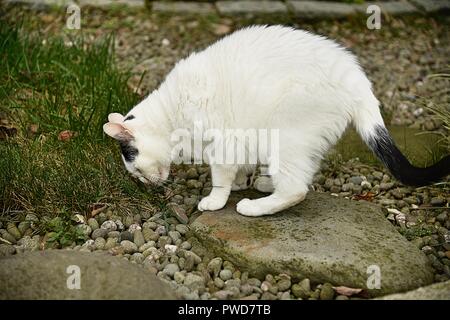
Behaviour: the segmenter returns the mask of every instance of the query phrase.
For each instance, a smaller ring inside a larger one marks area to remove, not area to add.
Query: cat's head
[[[108,117],[108,123],[104,124],[103,129],[105,133],[115,139],[119,142],[122,154],[122,159],[127,170],[136,178],[145,183],[159,184],[168,178],[170,167],[170,154],[166,140],[157,132],[146,126],[132,115],[125,117],[118,113],[111,113]]]

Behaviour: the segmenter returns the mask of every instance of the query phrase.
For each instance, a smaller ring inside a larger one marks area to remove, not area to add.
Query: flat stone
[[[378,299],[387,300],[450,300],[450,280],[448,281],[442,282],[419,288],[415,290],[404,293],[388,295]]]
[[[34,8],[35,9],[43,9],[51,7],[66,7],[69,5],[75,4],[74,1],[70,0],[8,0],[4,3],[11,4],[23,4],[28,5]]]
[[[0,259],[0,299],[24,299],[28,300],[43,299],[143,299],[177,299],[176,295],[168,284],[164,283],[149,271],[138,265],[129,263],[121,258],[111,256],[101,252],[87,253],[65,250],[52,250],[26,253]],[[69,277],[75,275],[74,271],[68,270],[68,266],[78,266],[80,270],[80,289],[69,289],[67,285]]]
[[[357,12],[368,16],[367,9],[370,5],[375,5],[379,6],[382,14],[386,14],[392,16],[394,16],[419,13],[419,10],[415,6],[407,2],[399,1],[390,1],[386,2],[366,2],[362,4],[358,4],[354,5]]]
[[[171,210],[172,215],[180,222],[183,224],[187,224],[189,221],[189,219],[187,215],[186,214],[186,210],[179,205],[175,203],[169,203],[168,206]]]
[[[131,7],[136,8],[145,8],[145,0],[116,0],[117,3]]]
[[[205,212],[195,219],[191,226],[192,233],[206,249],[244,269],[254,276],[262,277],[268,274],[285,273],[298,280],[308,278],[313,282],[321,283],[328,282],[333,284],[357,288],[367,288],[369,267],[375,265],[379,267],[381,272],[381,288],[368,290],[371,296],[377,296],[410,290],[433,283],[433,271],[426,257],[414,244],[409,242],[387,221],[381,208],[377,205],[361,201],[359,202],[331,196],[324,193],[310,192],[302,203],[276,215],[253,218],[242,216],[235,211],[236,203],[242,198],[258,198],[263,195],[253,191],[245,191],[238,193],[233,193],[224,209],[213,212]]]
[[[183,2],[180,1],[170,2],[153,1],[151,3],[153,12],[166,13],[187,14],[185,13],[192,14],[210,14],[215,12],[213,4],[207,3]]]
[[[412,3],[421,9],[424,10],[429,13],[438,12],[450,11],[450,0],[408,0]]]
[[[342,18],[356,14],[356,10],[352,5],[343,3],[324,1],[287,1],[288,5],[293,11],[297,17],[302,18],[308,19],[327,18]]]
[[[288,11],[287,6],[283,2],[279,1],[269,1],[265,0],[259,1],[216,1],[216,7],[220,14],[227,15],[254,14],[274,14],[287,13]]]
[[[138,8],[144,8],[145,6],[145,1],[143,0],[77,0],[81,7],[82,6],[99,7],[101,8],[117,6],[126,6]]]

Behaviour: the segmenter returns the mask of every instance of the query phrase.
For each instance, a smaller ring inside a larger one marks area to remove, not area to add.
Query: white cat
[[[405,184],[421,185],[436,181],[450,172],[450,157],[445,158],[430,168],[414,168],[397,148],[386,130],[379,108],[379,102],[372,92],[371,84],[353,55],[333,41],[304,31],[282,26],[252,26],[238,31],[213,44],[206,49],[178,62],[162,84],[124,117],[116,113],[109,115],[109,123],[104,125],[104,132],[120,142],[125,166],[132,175],[144,182],[157,183],[168,178],[174,144],[171,140],[171,133],[178,128],[192,129],[195,122],[201,122],[205,128],[225,129],[230,128],[279,129],[279,149],[277,171],[272,168],[269,158],[269,172],[274,189],[271,195],[257,199],[243,199],[237,205],[237,212],[247,216],[258,216],[276,213],[302,201],[325,153],[341,136],[348,124],[352,122],[363,139],[390,170],[395,177]],[[199,210],[219,210],[226,204],[232,187],[237,190],[249,165],[211,165],[213,187],[210,195],[202,199],[198,206]]]

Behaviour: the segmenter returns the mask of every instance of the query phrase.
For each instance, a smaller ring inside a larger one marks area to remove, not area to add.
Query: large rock
[[[215,212],[205,212],[192,223],[191,229],[198,240],[209,250],[233,262],[244,270],[261,277],[268,273],[287,273],[297,279],[308,278],[317,283],[328,282],[358,288],[367,288],[367,283],[375,285],[373,265],[379,266],[381,274],[381,289],[367,290],[373,296],[405,291],[429,284],[433,281],[433,273],[425,255],[411,243],[406,240],[385,218],[381,208],[367,202],[360,202],[334,197],[324,193],[309,193],[302,203],[283,212],[270,216],[252,218],[239,215],[235,210],[237,201],[243,197],[254,198],[263,196],[251,190],[231,196],[226,208]]]
[[[31,252],[0,259],[0,300],[9,299],[146,299],[176,299],[175,295],[169,286],[141,266],[132,264],[117,257],[111,256],[101,252],[91,253],[63,250],[54,250],[50,251]],[[80,290],[76,288],[78,283],[74,278],[78,274],[77,267],[79,267]]]
[[[411,291],[405,293],[395,294],[390,295],[378,298],[384,300],[450,300],[450,279],[449,281],[438,283]]]

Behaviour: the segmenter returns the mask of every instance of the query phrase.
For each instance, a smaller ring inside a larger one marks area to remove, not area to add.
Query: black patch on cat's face
[[[131,162],[134,161],[139,152],[138,153],[138,149],[135,148],[128,143],[126,142],[119,142],[120,144],[121,151],[124,158],[127,162]]]
[[[134,115],[130,115],[128,116],[123,120],[125,121],[134,119],[136,117]]]

